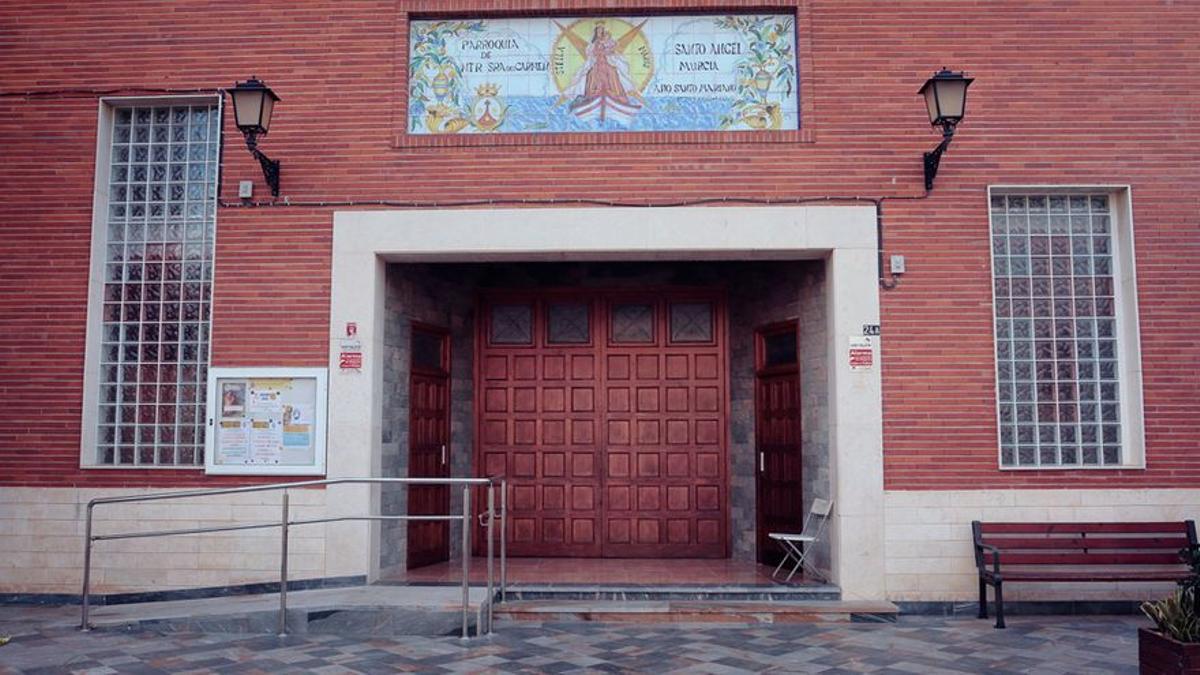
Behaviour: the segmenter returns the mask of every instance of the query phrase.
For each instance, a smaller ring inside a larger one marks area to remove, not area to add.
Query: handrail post
[[[487,633],[492,634],[492,609],[494,590],[493,574],[494,562],[494,520],[495,502],[494,483],[489,482],[487,489],[487,517],[486,521],[487,531],[487,591],[486,595],[487,609]]]
[[[278,635],[282,637],[287,635],[286,621],[287,605],[289,525],[289,493],[284,489],[282,498],[281,536],[280,591],[280,604],[278,622]]]
[[[505,479],[501,481],[500,534],[500,596],[501,602],[506,602],[506,588],[507,584],[506,569],[506,550],[507,530],[506,526],[507,510],[507,481]]]
[[[462,628],[461,639],[465,640],[469,638],[469,582],[471,515],[470,504],[470,485],[464,485],[462,501]]]
[[[94,504],[89,503],[86,510],[85,539],[81,596],[81,616],[80,631],[90,631],[89,619],[90,573],[91,565],[93,510]]]

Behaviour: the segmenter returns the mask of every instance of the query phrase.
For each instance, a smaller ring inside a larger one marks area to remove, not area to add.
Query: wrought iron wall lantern
[[[967,88],[974,79],[965,77],[963,72],[954,72],[943,68],[924,83],[919,92],[925,99],[928,110],[931,126],[942,126],[943,140],[933,151],[924,153],[924,174],[926,191],[931,190],[937,173],[942,155],[949,147],[957,125],[964,118]]]
[[[280,161],[269,158],[257,148],[258,136],[268,134],[274,104],[281,99],[266,85],[253,76],[248,81],[236,83],[235,87],[229,90],[233,100],[236,126],[244,134],[248,150],[260,163],[265,180],[270,187],[273,198],[279,196]]]

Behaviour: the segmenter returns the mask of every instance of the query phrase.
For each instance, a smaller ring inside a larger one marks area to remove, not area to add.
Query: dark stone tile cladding
[[[386,275],[382,436],[382,477],[404,477],[408,475],[409,393],[409,370],[411,355],[411,324],[415,321],[447,328],[451,333],[451,414],[450,449],[453,476],[468,476],[472,474],[471,459],[473,448],[473,369],[475,292],[474,273],[458,265],[388,265]],[[380,566],[384,573],[402,571],[406,563],[406,523],[402,521],[385,521],[382,526]],[[404,515],[407,510],[407,492],[402,486],[386,486],[381,489],[381,510],[384,515]],[[462,544],[452,525],[451,557],[457,556]],[[461,495],[452,490],[451,512],[461,511]]]

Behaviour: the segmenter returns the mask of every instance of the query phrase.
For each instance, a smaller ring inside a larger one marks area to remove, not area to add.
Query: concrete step
[[[574,601],[517,600],[496,605],[494,611],[496,620],[552,622],[565,621],[672,623],[712,622],[741,623],[781,623],[845,621],[866,622],[895,622],[900,610],[891,602],[825,600],[758,602],[750,601],[673,600],[669,601],[618,601],[608,600]]]
[[[786,585],[775,584],[765,585],[630,585],[608,584],[589,585],[575,584],[516,584],[508,587],[505,599],[509,601],[536,601],[540,600],[569,601],[719,601],[746,602],[809,601],[836,601],[842,599],[838,586],[822,584]]]
[[[842,602],[838,587],[824,585],[666,586],[521,585],[508,588],[507,601],[494,605],[495,617],[513,621],[596,621],[778,623],[809,621],[894,621],[898,610],[892,603]],[[379,585],[289,592],[286,623],[288,634],[331,634],[360,637],[460,635],[462,623],[461,586],[416,586]],[[215,633],[272,634],[278,631],[279,594],[267,594],[94,606],[89,623],[96,629]],[[487,600],[485,587],[471,586],[468,613],[469,634],[478,635],[480,625],[486,630]]]

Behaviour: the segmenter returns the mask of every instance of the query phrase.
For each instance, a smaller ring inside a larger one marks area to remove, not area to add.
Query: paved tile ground
[[[231,673],[538,672],[696,672],[700,673],[773,672],[853,673],[1136,673],[1136,628],[1147,622],[1133,617],[1012,617],[1007,630],[997,631],[985,620],[903,617],[898,624],[829,623],[777,625],[534,623],[498,623],[495,636],[465,642],[455,638],[351,639],[328,635],[279,638],[269,636],[130,633],[107,631],[80,633],[63,625],[64,609],[0,607],[0,635],[12,635],[12,642],[0,648],[0,673]]]

